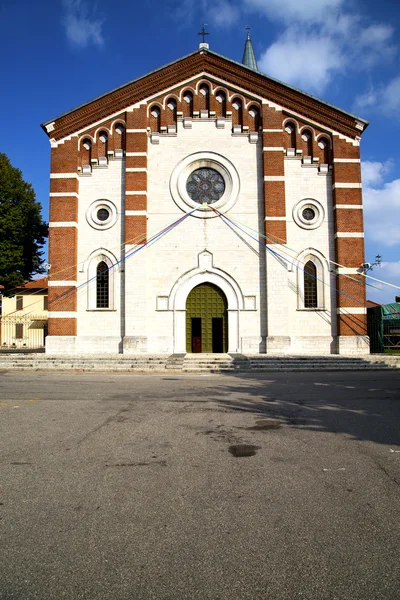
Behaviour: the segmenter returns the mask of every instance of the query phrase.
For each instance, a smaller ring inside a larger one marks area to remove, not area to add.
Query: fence
[[[0,331],[1,349],[39,349],[44,347],[47,333],[47,318],[42,316],[2,316],[0,319]]]

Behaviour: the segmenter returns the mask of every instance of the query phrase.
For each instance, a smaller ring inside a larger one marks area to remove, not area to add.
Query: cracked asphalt
[[[219,375],[71,373],[41,373],[1,371],[0,376],[0,600],[145,600],[150,599],[193,600],[397,600],[400,596],[400,372],[283,373]]]

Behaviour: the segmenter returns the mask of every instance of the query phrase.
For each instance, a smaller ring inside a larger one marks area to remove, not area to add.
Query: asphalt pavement
[[[400,596],[400,372],[279,373],[226,375],[46,373],[2,371],[0,377],[0,600],[151,600],[398,600]]]

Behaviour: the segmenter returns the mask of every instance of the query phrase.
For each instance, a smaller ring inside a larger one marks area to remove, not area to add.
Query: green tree
[[[36,199],[32,185],[24,181],[20,170],[12,166],[6,154],[0,153],[0,284],[4,286],[5,291],[31,279],[32,275],[45,272],[42,266],[44,253],[41,249],[48,234],[48,228],[41,215],[41,205]]]

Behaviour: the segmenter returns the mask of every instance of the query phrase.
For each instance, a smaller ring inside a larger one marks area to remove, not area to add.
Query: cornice
[[[355,139],[362,133],[357,126],[359,120],[354,116],[293,88],[214,53],[205,51],[199,51],[155,71],[89,102],[55,119],[54,128],[48,135],[57,141],[119,112],[123,112],[129,107],[169,87],[177,87],[179,83],[202,72],[206,72],[225,81],[232,86],[237,86],[276,104],[289,111],[293,110],[346,136]],[[363,121],[364,128],[369,124]],[[42,128],[47,132],[45,123]]]

